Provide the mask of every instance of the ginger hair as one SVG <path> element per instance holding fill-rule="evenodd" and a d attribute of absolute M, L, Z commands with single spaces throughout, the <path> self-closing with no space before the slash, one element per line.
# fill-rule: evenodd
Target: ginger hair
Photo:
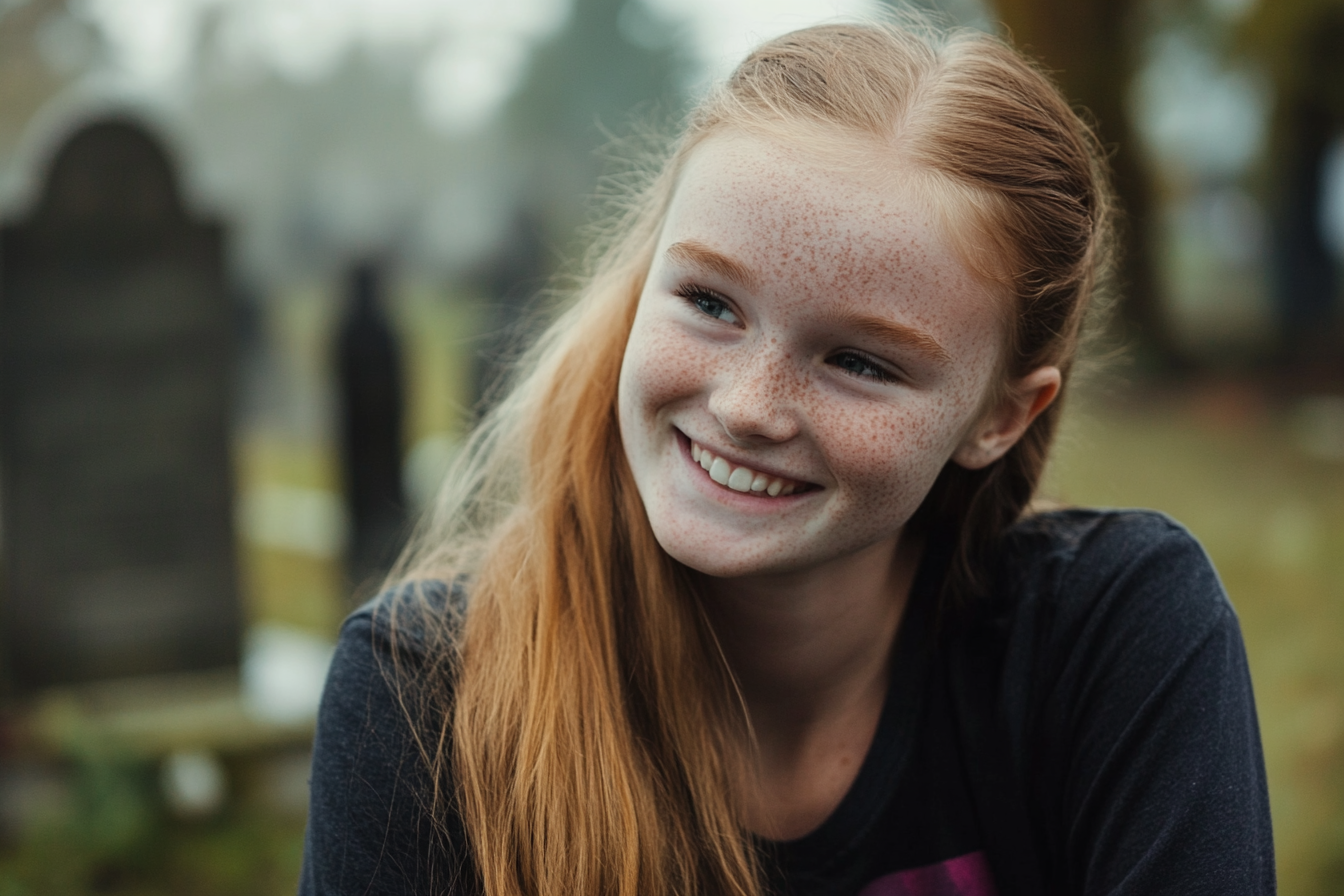
<path fill-rule="evenodd" d="M 399 684 L 433 784 L 432 811 L 461 813 L 479 886 L 489 896 L 546 896 L 557 893 L 658 896 L 686 893 L 756 896 L 762 889 L 755 846 L 740 824 L 739 799 L 748 765 L 749 723 L 688 572 L 663 552 L 651 531 L 625 458 L 617 423 L 617 384 L 625 347 L 663 218 L 686 160 L 704 140 L 729 129 L 806 143 L 819 151 L 862 142 L 901 170 L 915 170 L 928 182 L 969 265 L 999 286 L 1006 300 L 1001 386 L 1043 365 L 1073 368 L 1084 317 L 1106 261 L 1111 205 L 1101 158 L 1091 131 L 1045 75 L 995 36 L 888 22 L 815 26 L 764 43 L 692 112 L 679 142 L 632 193 L 570 301 L 522 360 L 512 387 L 469 437 L 437 504 L 393 574 L 396 581 L 435 579 L 463 582 L 470 597 L 463 615 L 425 610 L 411 624 L 429 632 L 429 665 Z M 1037 485 L 1060 416 L 1057 399 L 1003 458 L 974 472 L 949 463 L 911 523 L 954 546 L 944 595 L 968 599 L 983 589 L 986 564 L 998 535 L 1022 515 Z"/>

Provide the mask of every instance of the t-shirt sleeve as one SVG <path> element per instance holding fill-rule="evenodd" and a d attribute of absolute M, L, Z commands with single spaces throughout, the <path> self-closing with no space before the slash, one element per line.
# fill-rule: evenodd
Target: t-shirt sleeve
<path fill-rule="evenodd" d="M 1048 681 L 1033 759 L 1045 812 L 1059 820 L 1053 858 L 1069 883 L 1068 892 L 1096 896 L 1273 894 L 1276 888 L 1266 779 L 1251 682 L 1237 618 L 1204 551 L 1184 529 L 1156 514 L 1115 515 L 1089 535 L 1057 581 L 1057 600 L 1044 680 Z"/>
<path fill-rule="evenodd" d="M 451 826 L 436 825 L 426 809 L 431 787 L 391 676 L 392 646 L 384 614 L 376 604 L 351 615 L 342 628 L 319 709 L 310 783 L 310 809 L 299 888 L 300 896 L 343 896 L 347 894 L 419 894 L 429 892 L 457 892 L 453 884 L 462 870 L 453 860 Z M 402 650 L 399 669 L 414 671 L 417 658 L 414 651 Z"/>

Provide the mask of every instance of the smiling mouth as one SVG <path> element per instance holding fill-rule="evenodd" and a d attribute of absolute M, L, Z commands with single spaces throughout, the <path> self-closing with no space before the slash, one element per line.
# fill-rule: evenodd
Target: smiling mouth
<path fill-rule="evenodd" d="M 742 465 L 736 465 L 717 455 L 692 440 L 690 444 L 692 459 L 704 469 L 715 483 L 738 492 L 755 493 L 763 497 L 782 497 L 813 488 L 809 483 L 770 475 Z"/>

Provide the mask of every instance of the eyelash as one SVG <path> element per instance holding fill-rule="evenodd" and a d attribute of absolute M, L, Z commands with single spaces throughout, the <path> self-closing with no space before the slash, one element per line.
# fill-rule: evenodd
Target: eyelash
<path fill-rule="evenodd" d="M 860 379 L 869 379 L 884 383 L 893 383 L 900 382 L 901 378 L 864 354 L 852 351 L 843 351 L 831 357 L 828 361 L 843 372 Z M 843 366 L 837 362 L 842 359 L 853 359 L 867 369 L 863 373 Z"/>
<path fill-rule="evenodd" d="M 723 319 L 720 315 L 712 312 L 704 306 L 712 304 L 718 306 L 721 311 L 737 317 L 726 297 L 712 290 L 696 285 L 687 285 L 674 290 L 674 294 L 683 298 L 693 307 L 707 316 L 719 320 Z"/>
<path fill-rule="evenodd" d="M 902 379 L 868 356 L 854 351 L 843 351 L 831 357 L 829 362 L 848 375 L 861 379 L 868 379 L 882 383 L 898 383 Z M 710 289 L 692 284 L 675 289 L 673 293 L 684 299 L 700 312 L 711 318 L 723 319 L 704 306 L 714 304 L 723 312 L 736 316 L 727 298 Z M 858 371 L 839 365 L 838 359 L 854 359 L 866 370 Z"/>

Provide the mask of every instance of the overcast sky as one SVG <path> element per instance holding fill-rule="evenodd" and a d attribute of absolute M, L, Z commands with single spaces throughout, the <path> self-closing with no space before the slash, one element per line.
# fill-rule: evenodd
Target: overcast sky
<path fill-rule="evenodd" d="M 360 48 L 393 53 L 414 52 L 420 60 L 419 85 L 422 108 L 430 122 L 445 131 L 469 130 L 483 123 L 518 83 L 530 48 L 562 26 L 570 8 L 565 0 L 210 0 L 80 0 L 75 12 L 102 34 L 111 52 L 110 67 L 118 88 L 133 93 L 168 98 L 184 89 L 208 22 L 217 63 L 242 74 L 260 67 L 299 81 L 319 79 L 329 73 L 348 50 Z M 721 76 L 757 41 L 824 19 L 872 12 L 878 0 L 646 0 L 655 12 L 687 26 L 705 78 Z"/>

